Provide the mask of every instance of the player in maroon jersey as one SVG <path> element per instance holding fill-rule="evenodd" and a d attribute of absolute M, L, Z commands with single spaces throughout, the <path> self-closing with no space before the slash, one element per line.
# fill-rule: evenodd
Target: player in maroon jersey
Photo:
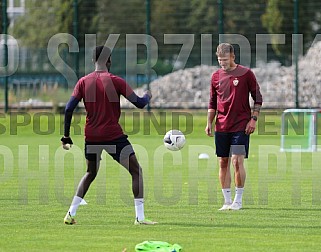
<path fill-rule="evenodd" d="M 220 210 L 238 210 L 242 208 L 242 198 L 246 176 L 246 172 L 244 166 L 244 158 L 248 157 L 250 135 L 255 131 L 257 120 L 262 103 L 262 97 L 259 85 L 253 73 L 250 69 L 235 63 L 235 57 L 233 45 L 226 43 L 218 44 L 216 55 L 221 68 L 212 75 L 208 111 L 207 125 L 205 131 L 208 136 L 213 136 L 213 122 L 216 116 L 215 127 L 215 137 L 216 155 L 218 156 L 220 169 L 219 173 L 219 177 L 225 202 L 223 206 Z M 231 183 L 230 163 L 234 166 L 235 195 L 233 202 L 231 195 Z M 250 94 L 254 102 L 254 107 L 252 112 L 249 101 Z"/>
<path fill-rule="evenodd" d="M 70 137 L 70 127 L 73 111 L 82 99 L 86 110 L 85 139 L 85 155 L 87 162 L 87 171 L 79 183 L 77 190 L 70 207 L 64 219 L 64 223 L 69 224 L 76 224 L 74 217 L 78 207 L 82 201 L 90 185 L 96 177 L 99 167 L 102 151 L 104 150 L 116 161 L 128 170 L 132 178 L 132 191 L 134 196 L 135 210 L 136 213 L 135 224 L 157 224 L 145 218 L 144 211 L 144 195 L 142 170 L 137 160 L 135 153 L 131 144 L 128 140 L 119 123 L 121 111 L 120 106 L 120 95 L 122 95 L 137 107 L 142 108 L 148 103 L 152 96 L 148 90 L 143 97 L 137 96 L 131 87 L 121 78 L 109 72 L 111 64 L 111 50 L 107 47 L 103 46 L 99 46 L 94 49 L 93 56 L 93 61 L 95 64 L 95 71 L 85 76 L 78 81 L 74 89 L 70 99 L 65 108 L 65 114 L 64 135 L 61 139 L 63 146 L 73 143 Z"/>

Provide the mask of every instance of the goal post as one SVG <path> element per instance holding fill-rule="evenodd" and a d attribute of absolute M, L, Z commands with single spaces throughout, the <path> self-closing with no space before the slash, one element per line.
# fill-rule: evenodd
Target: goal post
<path fill-rule="evenodd" d="M 320 109 L 287 109 L 282 112 L 281 127 L 281 144 L 280 151 L 285 152 L 313 152 L 318 151 L 318 116 L 320 113 Z"/>

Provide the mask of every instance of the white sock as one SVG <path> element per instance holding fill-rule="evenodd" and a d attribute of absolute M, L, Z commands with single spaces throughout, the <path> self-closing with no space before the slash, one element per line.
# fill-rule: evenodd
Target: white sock
<path fill-rule="evenodd" d="M 222 189 L 222 192 L 225 200 L 225 204 L 228 203 L 226 204 L 230 204 L 232 203 L 231 196 L 231 189 L 229 188 L 224 188 L 226 189 Z"/>
<path fill-rule="evenodd" d="M 70 207 L 69 210 L 71 216 L 75 216 L 76 214 L 76 212 L 79 206 L 82 201 L 82 198 L 78 197 L 79 196 L 74 196 L 74 198 L 73 199 Z"/>
<path fill-rule="evenodd" d="M 242 199 L 244 188 L 240 188 L 236 187 L 235 190 L 235 195 L 234 202 L 237 202 L 242 203 Z"/>
<path fill-rule="evenodd" d="M 135 200 L 134 198 L 135 208 L 136 218 L 140 221 L 145 219 L 144 212 L 144 199 L 142 198 L 136 198 Z"/>

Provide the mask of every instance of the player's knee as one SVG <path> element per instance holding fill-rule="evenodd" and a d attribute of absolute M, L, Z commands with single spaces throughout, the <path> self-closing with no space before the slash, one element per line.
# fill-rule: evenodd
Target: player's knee
<path fill-rule="evenodd" d="M 228 167 L 228 160 L 229 162 L 228 158 L 220 158 L 219 162 L 220 164 L 220 168 L 223 169 L 227 169 Z"/>
<path fill-rule="evenodd" d="M 133 176 L 141 176 L 142 174 L 142 170 L 140 166 L 134 165 L 135 166 L 130 166 L 129 173 Z"/>
<path fill-rule="evenodd" d="M 91 181 L 92 181 L 96 178 L 97 174 L 97 171 L 88 171 L 87 174 L 88 179 Z"/>
<path fill-rule="evenodd" d="M 236 170 L 239 166 L 239 164 L 237 158 L 232 158 L 232 164 L 234 168 L 235 166 Z"/>
<path fill-rule="evenodd" d="M 239 169 L 239 166 L 240 168 L 243 164 L 243 158 L 242 156 L 234 155 L 231 160 L 232 164 L 233 165 L 235 169 Z"/>

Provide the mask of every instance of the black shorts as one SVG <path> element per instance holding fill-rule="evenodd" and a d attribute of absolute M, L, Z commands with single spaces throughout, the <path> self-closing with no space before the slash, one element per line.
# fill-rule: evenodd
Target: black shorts
<path fill-rule="evenodd" d="M 128 140 L 127 137 L 129 136 L 125 135 L 121 137 L 112 141 L 94 142 L 85 141 L 85 156 L 88 161 L 94 161 L 101 160 L 101 154 L 103 150 L 104 150 L 118 162 L 120 162 L 120 160 L 125 160 L 135 153 L 131 144 Z"/>
<path fill-rule="evenodd" d="M 250 136 L 246 134 L 245 134 L 246 133 L 244 131 L 229 133 L 225 132 L 215 132 L 215 136 L 216 154 L 219 157 L 229 157 L 232 155 L 244 155 L 246 159 L 247 157 L 248 159 L 249 145 L 249 140 Z"/>

